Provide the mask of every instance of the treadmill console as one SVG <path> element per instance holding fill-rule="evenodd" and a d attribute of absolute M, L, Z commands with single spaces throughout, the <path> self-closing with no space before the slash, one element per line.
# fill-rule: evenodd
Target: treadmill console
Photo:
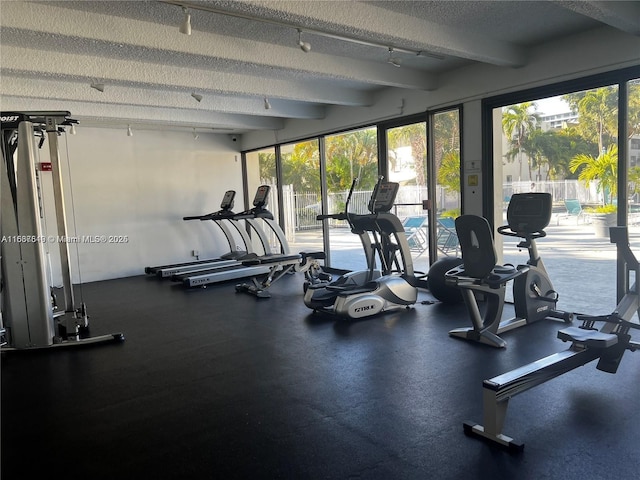
<path fill-rule="evenodd" d="M 268 196 L 270 191 L 270 186 L 266 185 L 262 185 L 258 187 L 258 188 L 254 198 L 253 203 L 254 208 L 262 208 L 266 206 L 268 200 Z"/>
<path fill-rule="evenodd" d="M 234 190 L 230 190 L 225 192 L 224 196 L 220 205 L 221 210 L 230 210 L 233 208 L 234 204 L 234 200 L 236 193 Z"/>
<path fill-rule="evenodd" d="M 390 211 L 393 206 L 399 188 L 399 184 L 395 182 L 385 182 L 380 184 L 375 198 L 375 202 L 373 206 L 373 213 L 385 213 Z"/>
<path fill-rule="evenodd" d="M 507 222 L 510 229 L 515 232 L 532 233 L 542 231 L 550 222 L 552 211 L 552 196 L 548 193 L 521 193 L 512 195 L 507 211 Z"/>

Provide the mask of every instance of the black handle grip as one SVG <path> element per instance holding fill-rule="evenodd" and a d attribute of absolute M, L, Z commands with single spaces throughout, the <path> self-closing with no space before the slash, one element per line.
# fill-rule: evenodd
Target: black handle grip
<path fill-rule="evenodd" d="M 332 219 L 341 220 L 347 220 L 347 214 L 343 212 L 334 214 L 329 214 L 317 215 L 316 220 Z"/>

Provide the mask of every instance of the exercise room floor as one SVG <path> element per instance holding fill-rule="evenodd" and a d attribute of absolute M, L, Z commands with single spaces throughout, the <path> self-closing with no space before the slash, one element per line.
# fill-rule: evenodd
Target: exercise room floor
<path fill-rule="evenodd" d="M 568 347 L 554 336 L 562 324 L 546 320 L 502 335 L 509 343 L 504 351 L 448 337 L 448 330 L 468 324 L 464 306 L 417 304 L 413 309 L 350 323 L 311 313 L 302 302 L 302 277 L 294 274 L 273 285 L 271 299 L 261 300 L 235 292 L 233 283 L 190 291 L 143 276 L 89 284 L 82 287 L 94 335 L 122 331 L 126 336 L 125 343 L 55 351 L 6 353 L 2 359 L 2 479 L 7 480 L 60 477 L 69 479 L 476 479 L 636 479 L 640 462 L 640 352 L 626 354 L 616 375 L 605 374 L 587 365 L 511 399 L 504 432 L 525 444 L 524 452 L 516 455 L 464 435 L 462 425 L 467 420 L 482 422 L 482 381 Z"/>

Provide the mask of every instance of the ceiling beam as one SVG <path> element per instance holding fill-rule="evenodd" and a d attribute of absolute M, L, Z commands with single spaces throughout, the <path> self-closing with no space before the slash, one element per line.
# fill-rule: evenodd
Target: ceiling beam
<path fill-rule="evenodd" d="M 557 1 L 556 3 L 566 9 L 583 15 L 630 34 L 640 36 L 640 3 L 631 1 Z"/>
<path fill-rule="evenodd" d="M 452 56 L 500 66 L 520 67 L 526 64 L 527 58 L 526 50 L 519 46 L 460 29 L 395 12 L 360 1 L 340 1 L 340 8 L 332 8 L 333 2 L 325 1 L 255 0 L 228 0 L 223 2 L 225 9 L 245 14 L 254 18 L 277 20 L 284 18 L 292 25 L 307 25 L 314 30 L 331 33 L 343 36 L 421 51 L 435 54 Z M 211 2 L 190 2 L 207 5 Z M 454 2 L 450 4 L 455 8 Z"/>
<path fill-rule="evenodd" d="M 265 111 L 263 98 L 218 95 L 203 91 L 146 89 L 141 87 L 125 87 L 117 84 L 106 85 L 103 93 L 89 87 L 91 82 L 66 79 L 37 78 L 32 75 L 17 75 L 4 71 L 0 88 L 0 93 L 3 97 L 7 95 L 26 98 L 50 98 L 55 91 L 55 98 L 65 101 L 77 101 L 95 103 L 133 105 L 144 107 L 179 108 L 200 111 L 304 119 L 320 119 L 325 117 L 325 108 L 319 105 L 289 101 L 280 99 L 270 99 L 271 109 Z M 192 92 L 203 97 L 200 102 L 191 96 Z"/>
<path fill-rule="evenodd" d="M 307 82 L 262 78 L 258 83 L 253 76 L 240 74 L 165 65 L 154 63 L 30 49 L 3 45 L 1 49 L 2 59 L 0 70 L 3 74 L 28 75 L 34 77 L 55 78 L 79 81 L 93 82 L 151 89 L 161 89 L 172 88 L 190 91 L 197 91 L 203 94 L 208 92 L 226 95 L 238 95 L 275 98 L 285 98 L 305 102 L 357 106 L 366 106 L 372 103 L 372 94 L 352 89 L 338 89 Z"/>
<path fill-rule="evenodd" d="M 295 45 L 288 47 L 196 30 L 189 36 L 180 34 L 177 27 L 102 14 L 91 14 L 81 11 L 44 4 L 33 4 L 22 2 L 4 2 L 2 9 L 3 42 L 13 34 L 18 35 L 24 32 L 38 32 L 47 36 L 56 35 L 77 43 L 78 48 L 91 49 L 92 44 L 105 42 L 122 48 L 133 47 L 140 49 L 141 54 L 152 56 L 153 52 L 173 53 L 178 61 L 185 62 L 184 56 L 193 56 L 194 62 L 204 69 L 212 69 L 230 63 L 255 71 L 255 76 L 267 76 L 288 71 L 294 77 L 309 74 L 326 78 L 359 82 L 373 86 L 389 86 L 414 89 L 431 90 L 437 87 L 435 76 L 409 68 L 397 69 L 387 64 L 357 59 L 346 60 L 337 56 L 311 52 L 305 54 Z"/>
<path fill-rule="evenodd" d="M 195 111 L 187 109 L 145 107 L 131 105 L 91 103 L 74 101 L 15 97 L 11 95 L 2 96 L 2 108 L 7 111 L 14 110 L 20 111 L 39 110 L 61 110 L 70 111 L 73 118 L 80 120 L 90 119 L 92 125 L 102 124 L 109 125 L 134 125 L 157 124 L 195 128 L 203 128 L 246 131 L 253 130 L 275 130 L 282 129 L 285 121 L 281 118 L 263 117 L 248 115 L 237 115 L 205 111 Z"/>

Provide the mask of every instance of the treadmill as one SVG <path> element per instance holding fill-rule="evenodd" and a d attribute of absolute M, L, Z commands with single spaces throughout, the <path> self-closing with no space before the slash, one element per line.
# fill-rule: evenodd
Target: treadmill
<path fill-rule="evenodd" d="M 285 254 L 289 254 L 289 246 L 283 231 L 274 219 L 273 215 L 266 207 L 270 190 L 269 185 L 260 185 L 253 200 L 253 208 L 249 210 L 235 214 L 231 218 L 235 220 L 245 220 L 257 235 L 265 253 L 264 257 L 254 256 L 255 259 Z M 242 261 L 237 261 L 232 264 L 215 266 L 201 270 L 172 275 L 171 280 L 182 283 L 187 288 L 206 286 L 204 285 L 235 279 L 269 274 L 272 266 L 257 262 L 251 265 L 243 265 Z M 280 245 L 280 252 L 272 252 L 267 234 L 260 224 L 258 219 L 264 222 L 276 237 Z"/>
<path fill-rule="evenodd" d="M 233 221 L 234 212 L 232 210 L 236 193 L 234 190 L 228 190 L 224 195 L 220 206 L 220 210 L 204 215 L 183 217 L 184 221 L 193 220 L 212 220 L 222 231 L 230 247 L 230 252 L 221 256 L 220 258 L 156 266 L 145 268 L 145 273 L 151 275 L 155 275 L 160 278 L 169 278 L 173 275 L 186 272 L 199 271 L 216 266 L 236 264 L 238 260 L 244 260 L 257 256 L 251 252 L 251 244 L 246 231 L 241 225 Z M 232 225 L 239 234 L 243 241 L 246 250 L 242 250 L 236 245 L 236 241 L 228 225 Z"/>

